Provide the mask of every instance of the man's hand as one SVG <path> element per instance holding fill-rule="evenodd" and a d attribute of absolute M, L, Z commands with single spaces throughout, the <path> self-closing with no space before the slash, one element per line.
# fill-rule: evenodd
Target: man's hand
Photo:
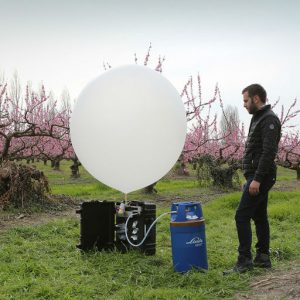
<path fill-rule="evenodd" d="M 259 192 L 260 182 L 253 180 L 250 185 L 249 188 L 249 192 L 251 196 L 256 196 Z"/>

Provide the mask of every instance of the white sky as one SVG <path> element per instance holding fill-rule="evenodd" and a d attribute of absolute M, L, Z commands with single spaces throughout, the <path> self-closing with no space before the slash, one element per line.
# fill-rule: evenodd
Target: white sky
<path fill-rule="evenodd" d="M 300 97 L 300 47 L 300 1 L 295 0 L 257 1 L 230 0 L 158 1 L 102 0 L 96 1 L 58 0 L 18 0 L 0 0 L 0 70 L 5 71 L 6 77 L 10 78 L 14 70 L 18 70 L 24 86 L 29 79 L 36 87 L 41 81 L 59 97 L 65 87 L 69 89 L 72 98 L 75 98 L 88 81 L 103 72 L 102 61 L 107 61 L 113 66 L 134 63 L 133 54 L 136 52 L 141 62 L 151 41 L 153 48 L 151 66 L 155 65 L 159 54 L 166 56 L 163 73 L 180 92 L 190 75 L 196 76 L 200 72 L 204 97 L 211 97 L 215 84 L 219 83 L 224 103 L 238 106 L 242 121 L 248 123 L 250 116 L 243 110 L 241 91 L 245 86 L 254 83 L 260 83 L 266 88 L 269 98 L 274 101 L 280 96 L 282 104 L 290 103 L 296 97 Z"/>

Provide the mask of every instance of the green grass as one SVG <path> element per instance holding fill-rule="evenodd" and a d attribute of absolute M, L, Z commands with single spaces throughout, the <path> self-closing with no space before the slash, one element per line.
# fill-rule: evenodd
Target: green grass
<path fill-rule="evenodd" d="M 37 162 L 33 164 L 47 175 L 51 188 L 51 192 L 54 194 L 65 194 L 73 197 L 87 200 L 92 199 L 119 200 L 123 200 L 124 196 L 122 193 L 107 186 L 101 183 L 94 178 L 80 165 L 80 171 L 81 177 L 77 179 L 70 178 L 71 173 L 70 168 L 71 163 L 67 161 L 62 161 L 61 164 L 60 170 L 56 171 L 52 169 L 49 162 L 46 166 L 41 162 Z M 141 190 L 128 194 L 129 200 L 142 199 L 154 200 L 158 197 L 177 197 L 182 195 L 189 196 L 205 194 L 215 189 L 209 186 L 205 187 L 200 187 L 195 175 L 195 171 L 189 168 L 191 175 L 190 177 L 176 179 L 166 176 L 157 183 L 156 188 L 159 191 L 158 195 L 145 195 L 142 190 Z M 296 173 L 295 171 L 279 167 L 277 180 L 281 182 L 288 181 L 296 179 Z M 240 171 L 239 176 L 242 183 L 243 181 L 243 177 Z"/>
<path fill-rule="evenodd" d="M 80 229 L 79 220 L 74 218 L 55 220 L 44 225 L 14 228 L 0 234 L 0 299 L 142 299 L 231 299 L 236 292 L 248 289 L 250 280 L 264 271 L 258 270 L 240 275 L 223 276 L 222 271 L 232 266 L 236 259 L 237 239 L 234 220 L 234 214 L 240 198 L 240 192 L 217 190 L 211 187 L 199 187 L 197 180 L 193 176 L 177 179 L 167 176 L 156 185 L 159 194 L 155 195 L 146 195 L 139 191 L 130 194 L 128 199 L 150 200 L 155 201 L 163 197 L 176 201 L 183 201 L 191 195 L 200 200 L 210 193 L 222 193 L 226 195 L 215 199 L 203 207 L 206 224 L 206 231 L 209 265 L 209 271 L 205 273 L 193 271 L 183 275 L 174 272 L 172 267 L 171 248 L 169 229 L 169 218 L 165 217 L 157 224 L 157 252 L 155 256 L 149 257 L 133 251 L 129 254 L 94 252 L 83 254 L 74 247 L 79 241 Z M 298 232 L 300 232 L 300 189 L 289 192 L 280 192 L 274 191 L 270 193 L 269 210 L 271 229 L 271 254 L 275 267 L 300 257 L 300 242 Z M 104 185 L 90 176 L 84 168 L 80 167 L 81 179 L 70 179 L 70 163 L 63 160 L 60 171 L 55 171 L 41 163 L 34 164 L 48 176 L 53 194 L 64 194 L 83 199 L 96 199 L 119 200 L 124 198 L 123 194 Z M 278 179 L 281 184 L 287 181 L 295 180 L 296 174 L 291 170 L 279 168 Z M 159 201 L 157 215 L 169 210 L 169 202 Z"/>
<path fill-rule="evenodd" d="M 296 180 L 296 171 L 294 170 L 289 169 L 281 167 L 278 167 L 277 176 L 277 181 L 283 181 Z"/>
<path fill-rule="evenodd" d="M 105 185 L 94 178 L 81 166 L 80 169 L 80 178 L 76 179 L 70 178 L 70 167 L 71 163 L 67 161 L 62 161 L 61 163 L 60 170 L 58 171 L 52 169 L 49 162 L 45 165 L 41 162 L 37 162 L 32 164 L 45 173 L 49 181 L 51 189 L 51 193 L 56 194 L 63 194 L 78 198 L 87 200 L 92 199 L 119 200 L 124 200 L 124 194 Z M 157 196 L 170 197 L 170 194 L 175 196 L 184 193 L 190 195 L 199 194 L 200 188 L 197 180 L 193 176 L 175 180 L 167 176 L 160 180 L 155 188 L 159 191 L 159 195 L 145 195 L 141 189 L 128 195 L 128 200 L 141 199 L 145 199 L 145 197 L 150 200 L 157 198 Z M 201 188 L 203 193 L 206 189 Z"/>
<path fill-rule="evenodd" d="M 240 193 L 231 193 L 205 205 L 203 209 L 206 221 L 206 234 L 208 251 L 209 269 L 207 273 L 192 271 L 184 275 L 173 272 L 171 256 L 171 247 L 168 216 L 161 220 L 157 227 L 157 255 L 149 257 L 134 251 L 128 254 L 97 252 L 82 254 L 75 247 L 79 239 L 79 219 L 64 219 L 53 221 L 47 224 L 38 226 L 14 228 L 0 235 L 0 299 L 181 299 L 229 299 L 238 291 L 246 290 L 252 277 L 264 272 L 259 270 L 240 275 L 223 276 L 221 271 L 232 266 L 236 258 L 237 240 L 234 221 L 234 212 L 239 200 Z M 300 242 L 298 234 L 300 229 L 300 190 L 290 192 L 271 192 L 269 210 L 272 234 L 271 247 L 271 254 L 275 267 L 300 257 Z M 161 208 L 159 214 L 169 209 Z"/>

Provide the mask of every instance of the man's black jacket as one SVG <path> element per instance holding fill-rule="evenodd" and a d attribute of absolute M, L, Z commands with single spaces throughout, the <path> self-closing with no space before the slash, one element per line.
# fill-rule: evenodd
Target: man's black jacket
<path fill-rule="evenodd" d="M 272 176 L 276 176 L 276 166 L 274 161 L 278 149 L 278 145 L 281 135 L 281 124 L 279 119 L 270 108 L 270 105 L 266 105 L 254 114 L 251 120 L 248 137 L 246 142 L 243 160 L 243 168 L 245 177 L 254 176 L 254 180 L 255 180 L 261 183 L 266 175 Z"/>

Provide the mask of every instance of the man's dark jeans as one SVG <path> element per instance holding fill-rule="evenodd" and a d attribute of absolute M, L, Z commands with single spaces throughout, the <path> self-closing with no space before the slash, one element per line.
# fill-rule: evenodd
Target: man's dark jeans
<path fill-rule="evenodd" d="M 254 196 L 250 196 L 249 191 L 249 187 L 254 177 L 249 177 L 243 189 L 243 193 L 235 216 L 237 231 L 238 232 L 239 246 L 238 250 L 241 257 L 245 257 L 252 258 L 251 251 L 252 236 L 251 225 L 251 219 L 253 219 L 255 223 L 257 239 L 256 250 L 260 253 L 269 254 L 270 233 L 267 213 L 268 193 L 271 188 L 275 183 L 276 179 L 275 175 L 266 176 L 260 186 L 260 191 L 258 195 Z"/>

